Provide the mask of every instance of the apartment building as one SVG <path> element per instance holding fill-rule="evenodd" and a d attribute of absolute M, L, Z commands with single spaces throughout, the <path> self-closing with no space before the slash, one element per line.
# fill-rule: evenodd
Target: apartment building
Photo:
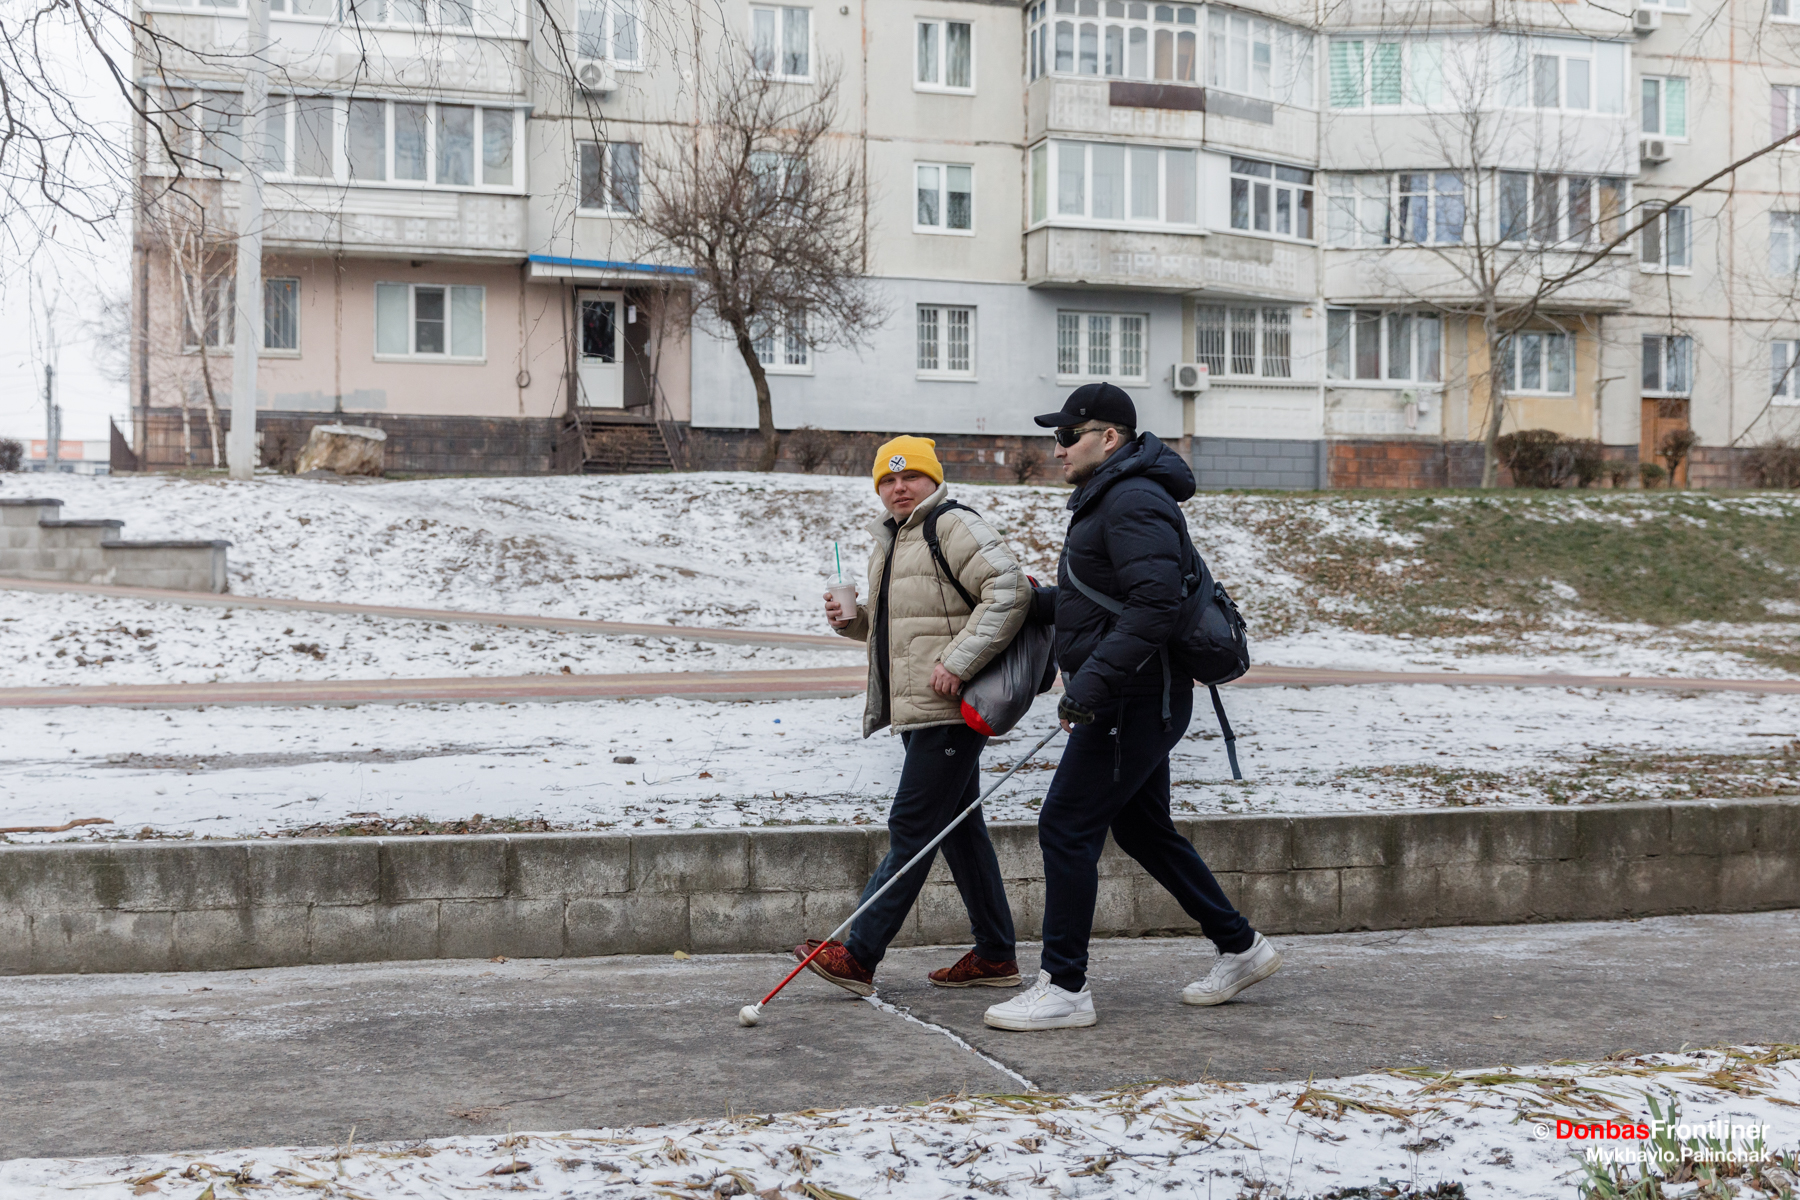
<path fill-rule="evenodd" d="M 1505 395 L 1504 425 L 1602 440 L 1621 462 L 1651 457 L 1670 428 L 1694 428 L 1693 483 L 1733 483 L 1743 447 L 1800 429 L 1800 320 L 1792 301 L 1800 244 L 1789 151 L 1766 155 L 1690 197 L 1684 191 L 1800 125 L 1800 29 L 1741 0 L 1702 12 L 1516 0 L 1512 3 L 1189 4 L 1123 0 L 858 0 L 840 5 L 577 0 L 567 12 L 518 0 L 380 0 L 341 11 L 334 0 L 276 0 L 259 421 L 266 459 L 324 419 L 381 424 L 398 470 L 576 470 L 615 435 L 641 434 L 648 456 L 619 464 L 743 465 L 754 441 L 755 393 L 735 345 L 683 304 L 685 264 L 657 259 L 636 219 L 651 164 L 697 136 L 693 79 L 746 64 L 799 87 L 840 78 L 839 135 L 867 167 L 871 279 L 890 316 L 854 348 L 815 346 L 801 317 L 758 341 L 780 428 L 930 432 L 964 477 L 998 477 L 1070 386 L 1106 378 L 1132 393 L 1145 427 L 1188 448 L 1204 486 L 1414 486 L 1474 483 L 1494 394 Z M 139 445 L 154 466 L 193 456 L 206 390 L 228 391 L 229 285 L 149 220 L 140 227 Z M 171 175 L 165 139 L 193 147 L 186 168 L 219 229 L 234 221 L 233 43 L 245 25 L 241 9 L 173 5 L 145 10 L 177 41 L 201 50 L 183 64 L 139 63 L 145 86 L 197 97 L 192 116 L 144 136 L 146 178 Z M 1178 364 L 1204 365 L 1204 391 L 1177 376 Z"/>

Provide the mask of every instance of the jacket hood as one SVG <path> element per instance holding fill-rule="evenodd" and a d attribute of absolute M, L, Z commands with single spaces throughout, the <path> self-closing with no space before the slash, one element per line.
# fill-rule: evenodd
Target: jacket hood
<path fill-rule="evenodd" d="M 1117 451 L 1098 468 L 1095 474 L 1075 489 L 1066 506 L 1073 512 L 1092 502 L 1122 480 L 1141 477 L 1159 484 L 1179 504 L 1195 495 L 1196 485 L 1192 471 L 1178 453 L 1164 444 L 1153 433 L 1143 432 L 1131 443 Z"/>

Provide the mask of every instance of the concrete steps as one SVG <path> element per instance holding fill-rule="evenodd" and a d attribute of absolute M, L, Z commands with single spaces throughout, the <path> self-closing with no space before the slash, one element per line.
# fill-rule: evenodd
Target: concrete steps
<path fill-rule="evenodd" d="M 114 519 L 61 520 L 58 516 L 63 501 L 51 498 L 0 499 L 0 577 L 214 592 L 225 592 L 228 540 L 182 540 L 126 541 L 117 536 L 125 522 Z"/>

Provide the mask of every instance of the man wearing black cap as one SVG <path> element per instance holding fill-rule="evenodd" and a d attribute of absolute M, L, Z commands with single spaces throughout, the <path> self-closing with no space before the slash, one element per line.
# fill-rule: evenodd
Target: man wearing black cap
<path fill-rule="evenodd" d="M 1056 457 L 1074 491 L 1068 503 L 1071 515 L 1057 587 L 1037 590 L 1035 619 L 1055 623 L 1057 660 L 1066 688 L 1058 713 L 1070 739 L 1038 816 L 1046 881 L 1041 968 L 1036 985 L 1014 999 L 987 1009 L 985 1022 L 1000 1029 L 1033 1030 L 1089 1026 L 1097 1021 L 1085 969 L 1098 885 L 1097 864 L 1107 833 L 1174 896 L 1221 952 L 1208 976 L 1183 990 L 1184 1003 L 1220 1004 L 1279 969 L 1281 954 L 1236 911 L 1194 848 L 1175 828 L 1170 817 L 1170 753 L 1187 728 L 1192 713 L 1193 681 L 1166 673 L 1164 649 L 1181 615 L 1185 519 L 1178 505 L 1196 491 L 1188 464 L 1150 433 L 1137 434 L 1135 406 L 1126 392 L 1111 384 L 1096 382 L 1071 392 L 1061 411 L 1035 418 L 1039 425 L 1056 429 Z"/>

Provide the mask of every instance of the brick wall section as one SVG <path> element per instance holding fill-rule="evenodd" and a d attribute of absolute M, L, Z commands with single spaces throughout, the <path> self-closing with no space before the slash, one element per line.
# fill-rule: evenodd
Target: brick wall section
<path fill-rule="evenodd" d="M 1203 489 L 1233 488 L 1318 489 L 1325 484 L 1321 477 L 1329 443 L 1311 440 L 1269 439 L 1196 438 L 1192 462 L 1198 486 Z"/>
<path fill-rule="evenodd" d="M 849 912 L 887 845 L 877 828 L 775 828 L 644 833 L 0 846 L 0 973 L 136 972 L 421 959 L 778 951 L 835 927 Z M 1800 802 L 1762 801 L 1295 816 L 1213 817 L 1178 821 L 1254 925 L 1271 934 L 1633 917 L 1800 908 Z M 1167 894 L 1110 843 L 1103 859 L 1095 931 L 1101 937 L 1196 929 Z M 1034 825 L 1003 822 L 990 827 L 1022 939 L 1040 934 L 1045 885 Z M 940 858 L 898 944 L 960 944 L 967 938 L 967 917 Z"/>
<path fill-rule="evenodd" d="M 1448 486 L 1448 465 L 1443 446 L 1439 443 L 1386 441 L 1380 442 L 1340 441 L 1329 445 L 1329 487 L 1352 489 L 1393 489 L 1442 488 Z"/>
<path fill-rule="evenodd" d="M 314 425 L 343 423 L 381 428 L 387 435 L 384 466 L 389 474 L 551 474 L 561 419 L 272 412 L 258 412 L 257 425 L 262 438 L 261 465 L 290 468 Z M 174 471 L 190 466 L 183 449 L 180 411 L 152 408 L 149 418 L 147 451 L 140 457 L 145 471 Z M 211 467 L 210 443 L 203 412 L 191 413 L 192 466 Z"/>

